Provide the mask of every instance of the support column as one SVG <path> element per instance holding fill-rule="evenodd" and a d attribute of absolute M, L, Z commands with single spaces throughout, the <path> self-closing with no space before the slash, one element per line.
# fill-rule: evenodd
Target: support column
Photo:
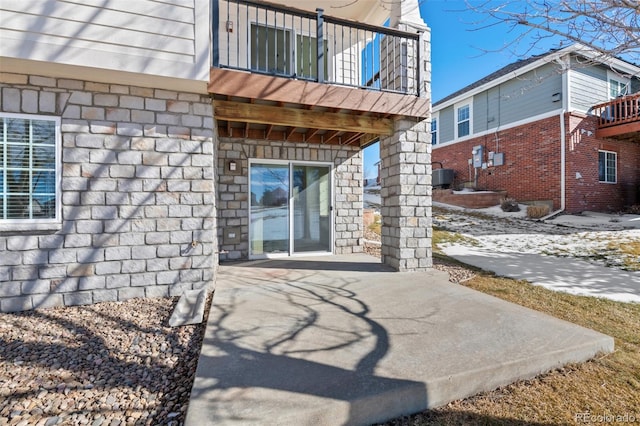
<path fill-rule="evenodd" d="M 432 209 L 430 119 L 408 118 L 396 120 L 393 134 L 380 140 L 381 173 L 382 223 L 382 262 L 399 271 L 421 271 L 432 267 Z M 406 76 L 403 85 L 407 90 L 419 93 L 419 97 L 430 98 L 430 31 L 420 16 L 418 0 L 405 0 L 393 3 L 391 14 L 391 26 L 406 31 L 417 31 L 421 33 L 418 49 L 406 48 L 407 56 L 399 65 L 405 69 L 396 69 L 391 75 Z M 430 111 L 425 111 L 425 116 L 430 117 Z M 387 60 L 387 64 L 399 63 Z M 415 57 L 410 52 L 418 52 Z"/>
<path fill-rule="evenodd" d="M 381 191 L 382 203 L 382 262 L 399 271 L 416 271 L 432 267 L 432 257 L 431 240 L 432 236 L 431 183 L 431 168 L 430 164 L 431 146 L 428 142 L 427 121 L 398 120 L 395 124 L 394 135 L 380 140 L 380 153 L 382 164 L 382 187 Z"/>

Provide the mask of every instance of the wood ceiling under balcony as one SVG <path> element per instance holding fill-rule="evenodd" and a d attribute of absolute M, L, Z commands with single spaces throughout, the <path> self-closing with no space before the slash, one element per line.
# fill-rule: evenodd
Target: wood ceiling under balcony
<path fill-rule="evenodd" d="M 429 110 L 428 99 L 394 93 L 390 93 L 276 77 L 226 69 L 212 68 L 209 89 L 213 97 L 214 117 L 217 122 L 219 136 L 223 137 L 274 140 L 291 142 L 348 145 L 363 147 L 380 137 L 393 134 L 394 119 L 402 117 L 426 118 Z"/>

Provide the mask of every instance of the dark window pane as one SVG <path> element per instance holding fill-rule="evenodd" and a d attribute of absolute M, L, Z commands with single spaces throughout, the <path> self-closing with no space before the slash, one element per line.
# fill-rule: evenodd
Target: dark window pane
<path fill-rule="evenodd" d="M 602 152 L 599 152 L 599 160 L 598 164 L 599 176 L 599 181 L 605 181 L 605 177 L 606 173 L 605 174 L 606 160 L 606 153 Z"/>

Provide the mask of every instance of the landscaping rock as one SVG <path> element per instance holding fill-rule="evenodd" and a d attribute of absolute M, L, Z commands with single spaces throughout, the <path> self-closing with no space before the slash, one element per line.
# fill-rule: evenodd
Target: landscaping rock
<path fill-rule="evenodd" d="M 136 424 L 183 424 L 202 340 L 204 324 L 188 325 L 172 329 L 168 324 L 169 315 L 177 302 L 177 298 L 160 299 L 134 299 L 124 302 L 112 302 L 93 305 L 50 309 L 0 315 L 0 414 L 0 424 L 54 425 L 59 424 L 115 425 Z"/>

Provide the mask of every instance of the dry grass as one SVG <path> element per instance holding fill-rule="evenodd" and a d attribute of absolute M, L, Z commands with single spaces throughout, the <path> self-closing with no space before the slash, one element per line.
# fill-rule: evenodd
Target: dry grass
<path fill-rule="evenodd" d="M 441 244 L 449 243 L 453 244 L 458 243 L 465 243 L 472 246 L 477 246 L 479 245 L 478 241 L 470 237 L 467 237 L 461 234 L 447 231 L 439 229 L 434 226 L 432 233 L 432 245 L 433 251 L 438 253 L 442 253 L 441 249 L 439 248 Z"/>
<path fill-rule="evenodd" d="M 636 271 L 640 270 L 640 241 L 628 241 L 623 243 L 615 242 L 610 242 L 607 247 L 608 250 L 610 250 L 622 253 L 624 257 L 625 267 L 627 270 Z"/>
<path fill-rule="evenodd" d="M 576 424 L 576 414 L 588 412 L 592 415 L 624 415 L 635 416 L 636 422 L 640 422 L 640 304 L 628 304 L 555 292 L 520 281 L 496 277 L 485 273 L 464 283 L 464 285 L 495 296 L 607 334 L 615 338 L 616 349 L 614 353 L 599 357 L 586 363 L 568 366 L 528 381 L 523 381 L 467 399 L 453 402 L 444 407 L 407 418 L 398 419 L 390 424 L 398 425 L 464 425 L 487 424 L 519 425 L 532 424 Z"/>
<path fill-rule="evenodd" d="M 543 217 L 548 215 L 550 211 L 549 206 L 545 205 L 530 205 L 532 206 L 527 206 L 527 217 L 534 219 L 542 218 Z"/>
<path fill-rule="evenodd" d="M 381 235 L 381 226 L 382 224 L 380 220 L 376 221 L 368 227 L 371 231 L 379 235 Z"/>

